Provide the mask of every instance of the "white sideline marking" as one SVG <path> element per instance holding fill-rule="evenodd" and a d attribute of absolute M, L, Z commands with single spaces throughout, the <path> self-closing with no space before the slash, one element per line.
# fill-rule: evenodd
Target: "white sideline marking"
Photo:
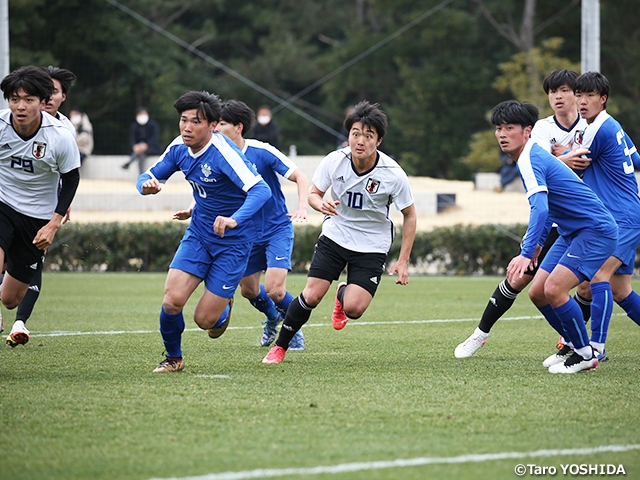
<path fill-rule="evenodd" d="M 499 460 L 538 457 L 547 457 L 573 455 L 590 455 L 595 453 L 612 452 L 622 452 L 640 449 L 640 444 L 631 444 L 629 445 L 613 445 L 585 448 L 545 450 L 539 450 L 531 452 L 507 452 L 488 454 L 471 454 L 452 457 L 421 457 L 410 459 L 399 459 L 387 461 L 362 462 L 304 468 L 266 469 L 232 472 L 226 472 L 196 476 L 161 478 L 154 478 L 150 480 L 236 480 L 295 475 L 338 474 L 348 472 L 428 465 L 435 464 L 453 464 L 474 463 Z"/>
<path fill-rule="evenodd" d="M 48 333 L 31 334 L 31 337 L 51 337 L 70 336 L 93 335 L 110 335 L 133 334 L 143 334 L 158 333 L 158 329 L 153 330 L 138 330 L 98 331 L 89 332 L 77 331 L 56 331 Z M 479 318 L 454 319 L 442 319 L 420 320 L 397 321 L 365 322 L 355 320 L 349 323 L 350 326 L 391 325 L 416 324 L 443 323 L 449 323 L 473 321 L 477 322 Z M 499 320 L 503 321 L 513 321 L 537 319 L 541 319 L 543 316 L 522 316 L 518 317 L 504 317 Z M 229 326 L 227 330 L 263 329 L 260 324 L 255 326 Z M 305 324 L 304 328 L 313 327 L 330 327 L 332 323 L 320 323 L 316 324 Z M 203 331 L 199 328 L 186 328 L 184 332 Z"/>

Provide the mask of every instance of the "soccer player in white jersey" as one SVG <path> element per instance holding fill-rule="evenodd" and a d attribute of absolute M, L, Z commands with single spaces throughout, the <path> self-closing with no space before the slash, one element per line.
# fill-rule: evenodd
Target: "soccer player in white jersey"
<path fill-rule="evenodd" d="M 546 359 L 543 364 L 552 373 L 570 374 L 595 368 L 598 364 L 595 350 L 591 346 L 580 307 L 569 292 L 580 283 L 591 279 L 615 250 L 618 236 L 618 228 L 612 215 L 593 191 L 568 166 L 546 151 L 529 137 L 538 116 L 538 109 L 533 105 L 512 100 L 500 103 L 492 110 L 491 123 L 496 127 L 495 134 L 501 149 L 516 161 L 530 206 L 530 218 L 520 254 L 512 259 L 507 268 L 507 279 L 510 283 L 524 276 L 526 271 L 538 262 L 538 257 L 552 224 L 556 222 L 559 236 L 547 253 L 534 277 L 529 290 L 529 297 L 553 328 L 573 346 L 572 354 L 561 361 L 548 364 Z"/>
<path fill-rule="evenodd" d="M 39 67 L 27 66 L 12 72 L 1 81 L 0 88 L 10 108 L 0 111 L 0 265 L 6 264 L 6 271 L 1 290 L 2 302 L 6 308 L 13 309 L 22 301 L 42 259 L 43 252 L 50 246 L 75 195 L 79 181 L 80 156 L 75 140 L 66 126 L 43 111 L 54 89 L 51 77 Z M 6 342 L 12 346 L 27 343 L 30 334 L 22 322 L 16 321 Z"/>
<path fill-rule="evenodd" d="M 70 131 L 75 138 L 76 132 L 75 128 L 68 118 L 59 111 L 60 106 L 66 99 L 67 93 L 76 79 L 75 75 L 67 69 L 50 66 L 42 69 L 51 77 L 54 86 L 54 90 L 49 100 L 45 105 L 44 111 L 61 121 Z M 45 255 L 43 255 L 42 262 L 40 262 L 28 290 L 16 311 L 15 322 L 23 322 L 19 326 L 22 333 L 18 338 L 28 341 L 28 331 L 24 328 L 33 311 L 42 289 L 42 272 L 44 267 Z M 14 347 L 17 345 L 9 334 L 6 340 L 7 344 Z M 70 218 L 70 209 L 68 209 L 62 223 L 65 224 Z"/>
<path fill-rule="evenodd" d="M 573 148 L 577 139 L 581 138 L 587 123 L 581 118 L 576 105 L 573 89 L 574 83 L 579 74 L 573 70 L 558 69 L 548 73 L 543 82 L 543 87 L 554 114 L 536 122 L 531 133 L 531 139 L 548 152 L 556 156 L 573 169 L 584 169 L 589 161 Z M 485 308 L 477 328 L 467 339 L 454 349 L 455 358 L 467 358 L 473 356 L 486 342 L 491 329 L 502 316 L 511 308 L 518 294 L 527 287 L 532 280 L 538 268 L 534 266 L 520 278 L 515 278 L 512 285 L 506 278 L 497 286 Z M 590 301 L 588 296 L 576 294 L 575 298 L 582 310 L 584 317 L 588 318 Z M 541 261 L 557 237 L 557 232 L 554 227 L 547 238 L 539 259 Z"/>
<path fill-rule="evenodd" d="M 263 359 L 263 363 L 274 364 L 282 362 L 292 337 L 309 319 L 312 311 L 320 302 L 329 289 L 332 281 L 337 280 L 347 266 L 347 282 L 338 283 L 331 325 L 337 330 L 343 329 L 349 319 L 360 318 L 370 304 L 379 284 L 395 230 L 388 214 L 392 202 L 403 214 L 403 235 L 399 258 L 389 271 L 398 274 L 396 284 L 408 284 L 408 263 L 416 232 L 416 209 L 407 176 L 397 162 L 378 150 L 387 129 L 387 117 L 377 104 L 361 101 L 344 121 L 349 135 L 349 146 L 331 153 L 322 160 L 313 176 L 309 202 L 310 206 L 325 215 L 321 235 L 317 242 L 309 271 L 306 285 L 302 293 L 291 302 L 275 345 Z M 330 187 L 330 197 L 324 198 Z"/>
<path fill-rule="evenodd" d="M 640 326 L 640 296 L 631 288 L 631 281 L 634 270 L 636 251 L 640 242 L 640 201 L 634 168 L 640 161 L 636 147 L 618 122 L 606 112 L 606 106 L 611 87 L 605 76 L 598 72 L 586 72 L 577 78 L 574 87 L 580 114 L 587 121 L 587 126 L 580 140 L 581 151 L 586 151 L 592 160 L 583 172 L 583 181 L 591 187 L 611 212 L 618 226 L 619 236 L 616 250 L 592 279 L 591 288 L 592 301 L 591 308 L 591 345 L 606 359 L 605 344 L 614 301 L 619 304 L 633 321 Z M 559 362 L 573 351 L 568 345 L 548 358 L 549 362 Z"/>
<path fill-rule="evenodd" d="M 204 281 L 205 289 L 194 310 L 194 320 L 201 329 L 206 329 L 211 338 L 217 338 L 225 331 L 229 323 L 234 293 L 245 271 L 252 242 L 261 234 L 262 224 L 261 206 L 272 196 L 270 189 L 236 145 L 224 135 L 212 132 L 220 118 L 220 102 L 218 97 L 209 93 L 191 91 L 181 96 L 174 105 L 180 116 L 179 122 L 181 138 L 174 141 L 148 171 L 140 175 L 137 181 L 137 188 L 144 196 L 161 192 L 161 184 L 177 171 L 182 171 L 193 190 L 193 196 L 196 204 L 192 211 L 192 219 L 170 265 L 165 285 L 165 292 L 160 315 L 160 330 L 167 356 L 153 372 L 177 372 L 184 368 L 181 345 L 181 337 L 185 327 L 183 307 L 200 283 Z"/>
<path fill-rule="evenodd" d="M 244 139 L 255 122 L 255 114 L 243 101 L 231 100 L 222 104 L 220 120 L 214 130 L 223 134 L 233 141 L 242 151 L 271 189 L 272 197 L 262 206 L 264 225 L 262 238 L 254 241 L 245 273 L 240 283 L 241 295 L 248 299 L 252 306 L 266 315 L 266 319 L 260 344 L 264 346 L 270 346 L 276 338 L 278 325 L 284 317 L 293 297 L 286 289 L 286 277 L 291 268 L 291 258 L 294 234 L 292 221 L 306 221 L 307 215 L 309 181 L 295 163 L 270 144 L 253 139 Z M 280 182 L 279 175 L 297 184 L 298 202 L 296 210 L 289 214 Z M 301 330 L 293 338 L 290 346 L 290 350 L 304 350 L 304 337 Z M 174 213 L 174 219 L 182 220 L 191 217 L 191 209 Z M 265 271 L 265 284 L 260 284 L 261 271 Z"/>

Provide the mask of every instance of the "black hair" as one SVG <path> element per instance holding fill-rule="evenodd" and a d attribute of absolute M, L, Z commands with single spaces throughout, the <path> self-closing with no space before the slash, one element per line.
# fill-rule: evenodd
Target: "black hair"
<path fill-rule="evenodd" d="M 191 91 L 184 94 L 174 103 L 174 107 L 180 115 L 187 110 L 196 109 L 198 117 L 206 118 L 208 123 L 216 122 L 220 120 L 221 104 L 220 98 L 217 95 L 209 93 L 205 91 Z"/>
<path fill-rule="evenodd" d="M 574 93 L 585 93 L 596 92 L 601 96 L 606 96 L 608 101 L 611 89 L 609 82 L 605 76 L 599 72 L 591 71 L 582 74 L 577 78 L 574 87 Z M 606 99 L 604 105 L 606 109 Z"/>
<path fill-rule="evenodd" d="M 62 93 L 66 95 L 70 88 L 77 79 L 75 75 L 70 70 L 57 67 L 49 66 L 47 67 L 43 67 L 43 69 L 50 77 L 59 81 L 62 89 Z"/>
<path fill-rule="evenodd" d="M 494 125 L 511 124 L 516 125 L 520 125 L 524 128 L 531 125 L 533 127 L 538 119 L 538 110 L 536 106 L 528 102 L 520 102 L 513 100 L 508 100 L 500 103 L 493 108 L 491 116 L 491 123 Z"/>
<path fill-rule="evenodd" d="M 363 127 L 368 127 L 374 129 L 381 140 L 385 135 L 388 125 L 387 116 L 379 107 L 378 103 L 372 104 L 364 99 L 356 105 L 351 113 L 346 118 L 344 122 L 344 126 L 349 133 L 354 123 L 361 123 Z"/>
<path fill-rule="evenodd" d="M 546 94 L 557 90 L 564 85 L 566 85 L 573 90 L 576 78 L 580 75 L 575 70 L 560 69 L 556 69 L 546 75 L 543 81 L 543 88 Z"/>
<path fill-rule="evenodd" d="M 29 95 L 37 96 L 41 101 L 48 102 L 54 90 L 54 84 L 49 74 L 39 67 L 31 66 L 26 66 L 18 69 L 5 76 L 0 84 L 0 89 L 2 90 L 4 98 L 7 100 L 21 88 Z"/>
<path fill-rule="evenodd" d="M 235 126 L 241 123 L 243 127 L 242 132 L 242 136 L 245 137 L 249 132 L 253 126 L 256 118 L 255 114 L 244 102 L 236 100 L 229 100 L 222 104 L 220 119 Z"/>

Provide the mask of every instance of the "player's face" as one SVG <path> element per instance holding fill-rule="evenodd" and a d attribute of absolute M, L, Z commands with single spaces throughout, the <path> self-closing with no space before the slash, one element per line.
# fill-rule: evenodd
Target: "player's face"
<path fill-rule="evenodd" d="M 56 79 L 52 79 L 54 86 L 54 92 L 45 106 L 45 111 L 50 114 L 54 116 L 56 115 L 60 107 L 61 103 L 66 100 L 66 94 L 62 93 L 62 88 L 60 82 Z"/>
<path fill-rule="evenodd" d="M 349 146 L 351 150 L 353 160 L 359 162 L 365 162 L 375 160 L 376 151 L 382 140 L 378 138 L 377 132 L 372 128 L 364 126 L 359 122 L 355 122 L 352 127 L 349 133 Z"/>
<path fill-rule="evenodd" d="M 206 146 L 211 138 L 212 132 L 216 125 L 216 122 L 209 123 L 206 118 L 199 117 L 196 109 L 183 111 L 180 117 L 179 126 L 182 139 L 185 145 L 191 148 L 192 152 L 196 153 Z"/>
<path fill-rule="evenodd" d="M 20 88 L 9 97 L 9 104 L 12 114 L 12 122 L 14 126 L 21 134 L 31 133 L 40 126 L 41 112 L 44 108 L 45 100 L 40 100 L 37 96 L 26 93 L 23 88 Z"/>
<path fill-rule="evenodd" d="M 596 91 L 591 92 L 580 92 L 575 94 L 579 111 L 581 116 L 586 119 L 587 123 L 592 123 L 597 115 L 604 109 L 604 105 L 607 99 L 607 96 L 602 96 Z"/>
<path fill-rule="evenodd" d="M 215 127 L 215 131 L 223 134 L 229 138 L 237 144 L 242 137 L 241 132 L 242 127 L 241 124 L 235 125 L 229 122 L 223 121 L 225 120 L 220 120 Z"/>
<path fill-rule="evenodd" d="M 571 111 L 576 112 L 576 98 L 572 88 L 567 85 L 562 85 L 556 90 L 549 90 L 548 97 L 549 103 L 555 114 L 563 115 L 568 113 Z"/>
<path fill-rule="evenodd" d="M 524 128 L 520 125 L 514 124 L 505 124 L 495 125 L 495 135 L 502 151 L 510 156 L 513 160 L 517 160 L 525 145 L 530 135 L 531 129 L 530 125 Z"/>

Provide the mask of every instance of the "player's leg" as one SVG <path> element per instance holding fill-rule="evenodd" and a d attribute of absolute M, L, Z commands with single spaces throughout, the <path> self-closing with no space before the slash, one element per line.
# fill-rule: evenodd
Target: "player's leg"
<path fill-rule="evenodd" d="M 16 321 L 21 321 L 26 324 L 32 313 L 41 291 L 42 283 L 42 277 L 44 261 L 44 256 L 43 256 L 34 276 L 23 299 L 17 308 L 16 317 Z"/>
<path fill-rule="evenodd" d="M 283 320 L 291 303 L 294 299 L 292 295 L 286 290 L 286 278 L 290 268 L 286 266 L 279 267 L 273 266 L 269 266 L 265 273 L 265 289 L 268 295 L 273 301 L 275 307 Z M 301 351 L 305 349 L 305 341 L 302 329 L 300 329 L 294 335 L 289 344 L 288 351 Z M 276 261 L 269 261 L 270 265 L 276 263 L 279 256 L 275 256 Z"/>

